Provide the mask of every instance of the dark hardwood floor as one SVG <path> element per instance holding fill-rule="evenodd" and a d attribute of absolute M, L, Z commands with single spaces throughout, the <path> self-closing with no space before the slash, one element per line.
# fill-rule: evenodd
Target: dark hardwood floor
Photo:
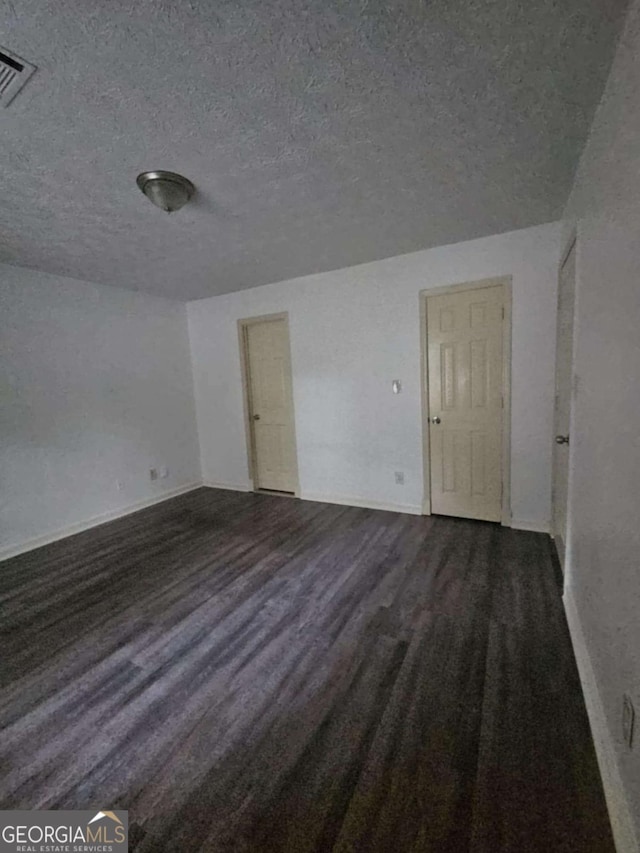
<path fill-rule="evenodd" d="M 0 808 L 129 808 L 131 851 L 503 851 L 614 851 L 591 738 L 561 601 L 558 572 L 548 537 L 474 521 L 421 517 L 217 490 L 203 489 L 7 561 L 0 568 L 2 620 Z"/>

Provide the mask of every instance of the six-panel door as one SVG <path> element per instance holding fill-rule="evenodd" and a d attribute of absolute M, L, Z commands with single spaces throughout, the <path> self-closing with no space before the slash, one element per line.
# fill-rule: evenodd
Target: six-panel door
<path fill-rule="evenodd" d="M 502 516 L 502 450 L 504 337 L 503 332 L 504 294 L 502 285 L 427 297 L 427 306 L 430 472 L 432 513 L 495 521 L 500 521 Z"/>
<path fill-rule="evenodd" d="M 253 435 L 255 488 L 294 492 L 296 487 L 294 427 L 288 328 L 284 319 L 250 323 L 246 328 L 247 355 L 250 390 L 250 415 Z"/>

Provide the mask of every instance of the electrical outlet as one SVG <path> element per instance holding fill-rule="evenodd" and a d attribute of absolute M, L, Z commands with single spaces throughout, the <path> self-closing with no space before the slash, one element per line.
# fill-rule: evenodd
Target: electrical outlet
<path fill-rule="evenodd" d="M 156 468 L 150 468 L 149 471 L 149 476 L 151 481 L 154 481 L 158 479 L 158 472 Z"/>
<path fill-rule="evenodd" d="M 404 485 L 404 472 L 400 471 L 396 471 L 395 474 L 395 483 L 399 485 Z"/>
<path fill-rule="evenodd" d="M 623 694 L 622 725 L 622 730 L 624 743 L 629 749 L 633 749 L 633 744 L 635 717 L 635 710 L 631 699 L 627 694 Z"/>
<path fill-rule="evenodd" d="M 159 470 L 159 475 L 161 479 L 166 479 L 168 476 L 168 469 L 166 466 L 162 466 Z"/>

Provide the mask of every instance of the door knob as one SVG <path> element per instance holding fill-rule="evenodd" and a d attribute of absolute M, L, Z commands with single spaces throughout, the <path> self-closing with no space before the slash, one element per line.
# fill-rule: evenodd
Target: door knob
<path fill-rule="evenodd" d="M 439 416 L 435 416 L 431 418 L 431 422 L 436 425 L 441 423 L 441 420 Z"/>
<path fill-rule="evenodd" d="M 258 414 L 254 414 L 253 416 L 253 420 L 256 420 L 254 421 L 260 420 L 260 415 Z"/>
<path fill-rule="evenodd" d="M 569 435 L 556 435 L 555 440 L 556 443 L 560 445 L 565 444 L 569 444 Z"/>

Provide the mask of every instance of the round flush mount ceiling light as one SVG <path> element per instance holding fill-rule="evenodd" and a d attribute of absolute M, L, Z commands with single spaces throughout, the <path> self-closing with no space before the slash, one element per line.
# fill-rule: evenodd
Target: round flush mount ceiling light
<path fill-rule="evenodd" d="M 186 178 L 176 173 L 156 170 L 141 173 L 137 178 L 137 185 L 152 203 L 169 213 L 179 210 L 189 201 L 195 191 L 194 185 Z"/>

